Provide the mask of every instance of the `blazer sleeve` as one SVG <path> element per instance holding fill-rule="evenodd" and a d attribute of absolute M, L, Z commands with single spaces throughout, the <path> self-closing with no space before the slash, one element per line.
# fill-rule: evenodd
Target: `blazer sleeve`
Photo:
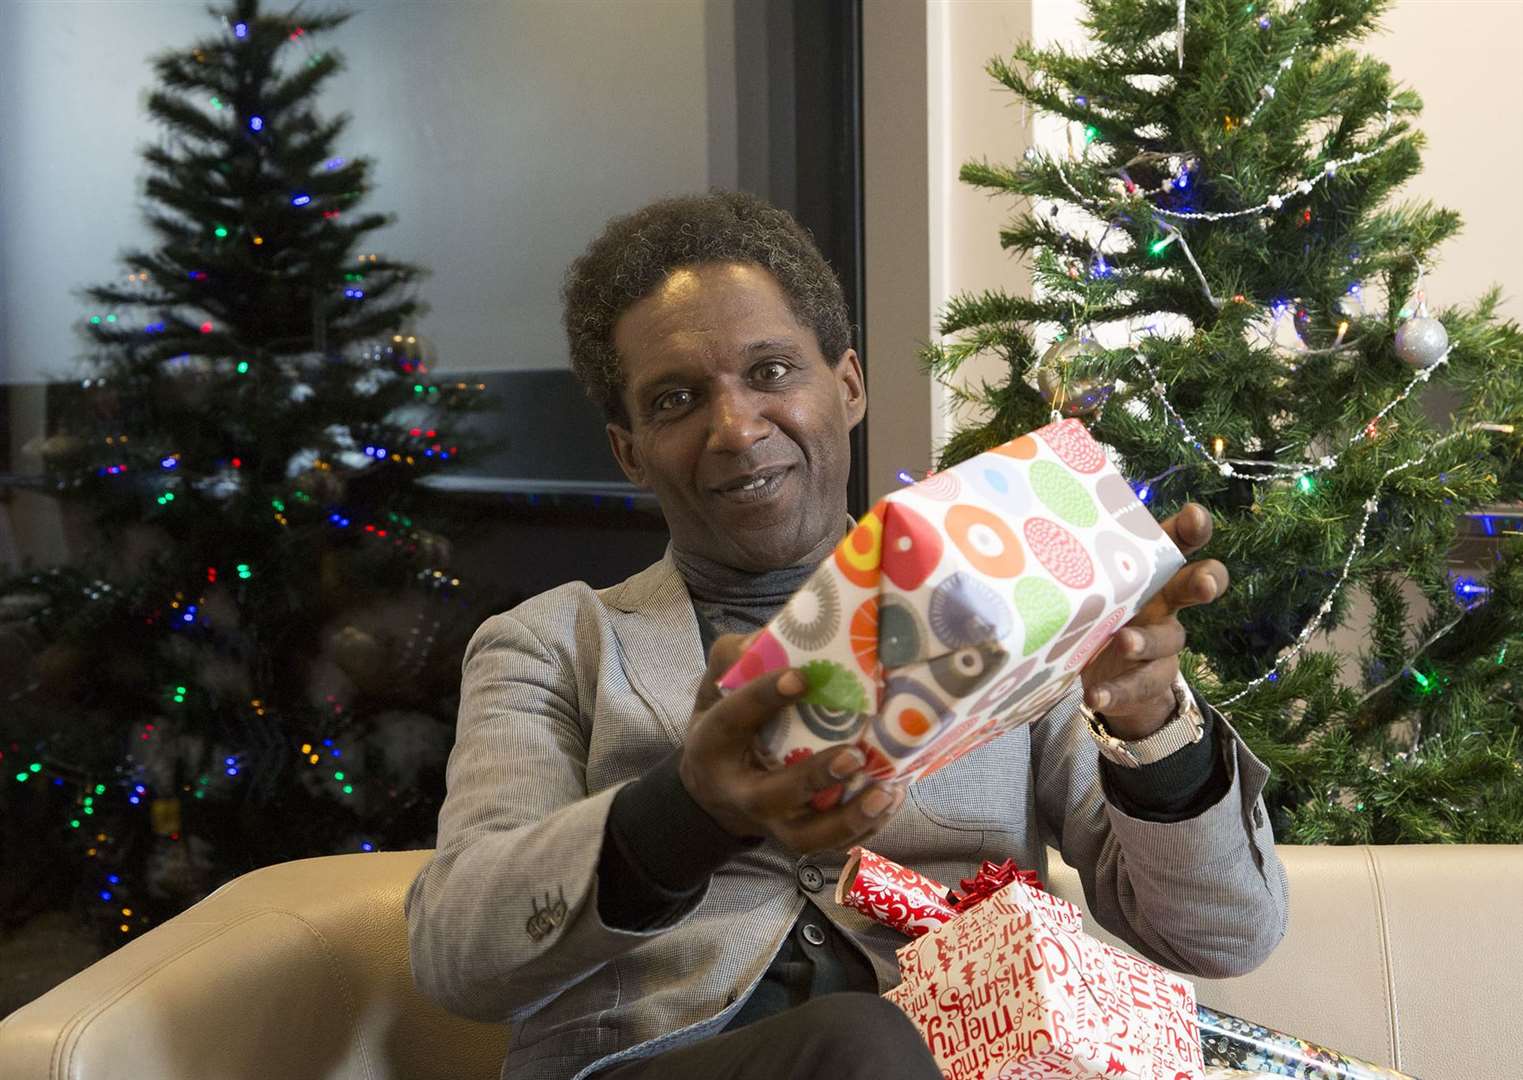
<path fill-rule="evenodd" d="M 1224 794 L 1194 817 L 1165 824 L 1129 816 L 1110 798 L 1099 766 L 1100 756 L 1078 710 L 1081 690 L 1070 693 L 1032 728 L 1031 740 L 1037 811 L 1043 836 L 1079 874 L 1091 912 L 1101 924 L 1156 961 L 1176 970 L 1214 979 L 1244 974 L 1261 964 L 1285 935 L 1288 913 L 1288 890 L 1261 795 L 1268 772 L 1219 712 L 1212 713 L 1230 782 Z"/>
<path fill-rule="evenodd" d="M 588 795 L 585 773 L 591 729 L 578 708 L 576 679 L 525 623 L 511 613 L 492 617 L 479 628 L 466 649 L 456 741 L 446 770 L 447 794 L 440 815 L 436 853 L 411 884 L 405 901 L 414 982 L 424 994 L 452 1012 L 481 1021 L 507 1021 L 531 1013 L 617 956 L 679 923 L 704 899 L 706 885 L 679 907 L 666 925 L 638 932 L 606 927 L 597 910 L 597 872 L 609 809 L 622 784 Z"/>

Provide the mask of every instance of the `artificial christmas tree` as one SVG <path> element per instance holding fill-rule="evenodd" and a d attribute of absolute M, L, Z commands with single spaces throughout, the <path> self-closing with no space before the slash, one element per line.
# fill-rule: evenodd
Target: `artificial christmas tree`
<path fill-rule="evenodd" d="M 362 212 L 371 163 L 334 154 L 347 120 L 320 118 L 313 100 L 342 62 L 314 43 L 348 16 L 265 11 L 258 0 L 239 0 L 216 11 L 218 34 L 155 60 L 159 84 L 147 104 L 166 137 L 146 150 L 148 222 L 158 246 L 125 255 L 126 281 L 91 288 L 87 331 L 95 352 L 59 433 L 39 445 L 49 486 L 96 540 L 76 564 L 22 574 L 0 589 L 0 616 L 13 642 L 0 742 L 7 771 L 5 831 L 8 880 L 76 884 L 93 919 L 113 941 L 124 941 L 248 868 L 292 857 L 430 843 L 453 718 L 460 647 L 481 613 L 448 569 L 450 524 L 425 526 L 431 508 L 416 481 L 459 456 L 447 426 L 478 401 L 476 384 L 433 381 L 410 322 L 421 310 L 412 288 L 421 271 L 359 247 L 387 218 Z"/>
<path fill-rule="evenodd" d="M 1000 235 L 1006 249 L 1030 256 L 1037 288 L 1030 299 L 996 291 L 953 298 L 925 359 L 961 402 L 983 410 L 940 450 L 944 468 L 1061 415 L 1082 417 L 1160 518 L 1192 499 L 1211 509 L 1216 535 L 1204 553 L 1226 563 L 1234 583 L 1223 599 L 1182 613 L 1191 647 L 1183 666 L 1276 771 L 1268 792 L 1281 839 L 1297 842 L 1523 841 L 1523 751 L 1517 695 L 1523 640 L 1523 544 L 1505 539 L 1479 571 L 1455 572 L 1447 562 L 1461 524 L 1523 499 L 1518 423 L 1523 423 L 1523 332 L 1498 316 L 1495 292 L 1472 306 L 1429 310 L 1422 269 L 1460 224 L 1453 212 L 1387 201 L 1419 168 L 1418 97 L 1394 85 L 1388 68 L 1348 47 L 1373 29 L 1385 0 L 1310 0 L 1297 4 L 1247 4 L 1234 0 L 1086 0 L 1089 53 L 1021 46 L 989 72 L 1033 107 L 1068 122 L 1068 147 L 1030 150 L 1017 164 L 968 163 L 962 180 L 992 192 L 1023 196 L 1027 206 Z M 1323 649 L 1316 635 L 1345 621 L 1360 590 L 1374 608 L 1365 651 L 1353 660 Z M 1008 377 L 974 390 L 952 379 L 961 364 L 982 354 L 1007 364 Z M 1059 340 L 1039 351 L 1037 330 Z"/>

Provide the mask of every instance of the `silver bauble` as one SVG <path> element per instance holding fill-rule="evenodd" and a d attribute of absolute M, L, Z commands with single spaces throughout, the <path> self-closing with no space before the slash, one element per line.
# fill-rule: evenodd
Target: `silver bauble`
<path fill-rule="evenodd" d="M 1406 320 L 1398 327 L 1395 338 L 1395 350 L 1398 356 L 1411 367 L 1421 369 L 1430 367 L 1439 361 L 1446 353 L 1449 345 L 1447 332 L 1439 320 L 1429 317 L 1414 317 Z"/>
<path fill-rule="evenodd" d="M 1075 377 L 1068 372 L 1073 360 L 1094 356 L 1101 351 L 1094 342 L 1072 335 L 1049 348 L 1040 361 L 1037 374 L 1037 389 L 1045 401 L 1059 410 L 1064 416 L 1073 417 L 1089 415 L 1101 407 L 1113 391 L 1113 383 L 1103 379 Z"/>

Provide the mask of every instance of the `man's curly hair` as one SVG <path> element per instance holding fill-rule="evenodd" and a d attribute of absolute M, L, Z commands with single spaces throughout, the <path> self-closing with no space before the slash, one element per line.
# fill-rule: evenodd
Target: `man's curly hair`
<path fill-rule="evenodd" d="M 712 262 L 750 263 L 768 270 L 778 282 L 797 321 L 813 330 L 827 362 L 834 368 L 852 340 L 841 284 L 804 229 L 786 212 L 749 193 L 716 191 L 658 201 L 630 214 L 612 219 L 583 255 L 571 264 L 563 286 L 564 314 L 573 370 L 591 399 L 612 422 L 630 425 L 622 394 L 626 380 L 613 344 L 614 325 L 628 308 L 652 292 L 677 268 Z"/>

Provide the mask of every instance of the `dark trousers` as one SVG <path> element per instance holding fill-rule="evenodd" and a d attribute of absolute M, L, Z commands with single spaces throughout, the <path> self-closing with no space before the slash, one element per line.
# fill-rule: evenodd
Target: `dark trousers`
<path fill-rule="evenodd" d="M 596 1080 L 812 1080 L 941 1080 L 942 1075 L 916 1027 L 896 1006 L 871 993 L 846 992 L 826 995 L 756 1022 L 662 1054 L 621 1065 L 596 1075 Z"/>

